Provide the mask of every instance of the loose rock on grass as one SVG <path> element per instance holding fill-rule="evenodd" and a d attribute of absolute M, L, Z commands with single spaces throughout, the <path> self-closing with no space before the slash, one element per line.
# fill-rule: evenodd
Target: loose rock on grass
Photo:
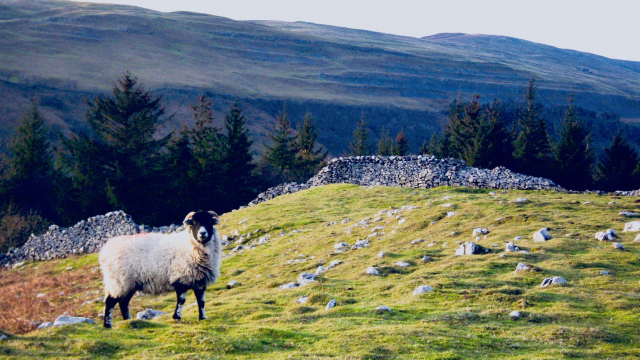
<path fill-rule="evenodd" d="M 482 248 L 478 245 L 472 242 L 464 242 L 460 247 L 460 248 L 455 251 L 455 255 L 469 255 L 480 254 L 482 250 Z"/>
<path fill-rule="evenodd" d="M 595 238 L 600 241 L 607 240 L 613 241 L 616 236 L 617 236 L 614 230 L 613 229 L 609 229 L 607 230 L 602 232 L 598 232 L 595 234 Z"/>
<path fill-rule="evenodd" d="M 427 285 L 422 285 L 424 286 L 419 286 L 414 290 L 412 295 L 416 296 L 419 295 L 420 295 L 433 291 L 433 289 L 431 286 Z"/>
<path fill-rule="evenodd" d="M 136 315 L 136 319 L 145 320 L 150 320 L 158 316 L 166 314 L 166 313 L 161 311 L 150 309 L 146 309 L 146 310 L 138 312 Z"/>
<path fill-rule="evenodd" d="M 632 222 L 626 223 L 624 228 L 623 232 L 639 232 L 640 230 L 640 221 L 634 221 Z"/>
<path fill-rule="evenodd" d="M 366 274 L 371 275 L 378 275 L 381 273 L 376 268 L 372 267 L 368 267 L 365 272 Z"/>
<path fill-rule="evenodd" d="M 548 233 L 549 228 L 542 228 L 533 234 L 533 237 L 534 241 L 539 242 L 543 242 L 554 238 Z"/>
<path fill-rule="evenodd" d="M 325 310 L 326 311 L 330 310 L 330 309 L 335 307 L 337 304 L 337 303 L 335 299 L 331 299 L 327 304 Z"/>
<path fill-rule="evenodd" d="M 61 326 L 74 324 L 81 323 L 95 324 L 95 321 L 91 319 L 82 317 L 76 317 L 64 315 L 60 315 L 62 316 L 58 316 L 54 322 L 53 326 Z"/>
<path fill-rule="evenodd" d="M 541 287 L 547 287 L 551 285 L 562 285 L 567 284 L 567 282 L 565 278 L 558 276 L 554 276 L 556 277 L 549 278 L 545 278 L 540 286 Z"/>

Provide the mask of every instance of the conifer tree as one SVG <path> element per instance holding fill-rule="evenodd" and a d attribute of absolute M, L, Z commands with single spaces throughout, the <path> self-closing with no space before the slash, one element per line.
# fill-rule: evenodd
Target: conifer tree
<path fill-rule="evenodd" d="M 419 154 L 422 155 L 428 155 L 430 154 L 429 147 L 429 142 L 428 144 L 426 139 L 425 139 L 422 144 L 419 150 Z"/>
<path fill-rule="evenodd" d="M 444 130 L 444 134 L 448 141 L 448 151 L 455 157 L 463 160 L 468 161 L 470 150 L 474 145 L 472 139 L 478 130 L 479 124 L 480 108 L 481 106 L 478 95 L 474 95 L 473 99 L 466 105 L 459 98 L 449 105 L 448 122 L 445 126 Z"/>
<path fill-rule="evenodd" d="M 442 140 L 448 142 L 440 147 L 446 145 L 450 155 L 463 160 L 469 165 L 479 167 L 493 167 L 499 165 L 506 165 L 510 151 L 510 140 L 500 119 L 500 107 L 497 99 L 492 105 L 484 106 L 479 102 L 479 96 L 474 95 L 471 101 L 465 104 L 459 100 L 455 101 L 450 107 L 448 118 L 449 122 L 445 127 L 445 135 Z"/>
<path fill-rule="evenodd" d="M 486 107 L 483 112 L 479 126 L 472 140 L 473 146 L 469 154 L 468 163 L 478 167 L 491 168 L 498 166 L 508 166 L 511 162 L 512 147 L 511 143 L 512 139 L 509 133 L 505 130 L 504 125 L 500 118 L 500 105 L 497 99 L 494 103 Z"/>
<path fill-rule="evenodd" d="M 441 142 L 437 134 L 434 132 L 430 140 L 428 150 L 428 154 L 432 155 L 439 158 L 443 158 L 442 152 L 440 150 L 440 144 Z"/>
<path fill-rule="evenodd" d="M 224 126 L 226 132 L 222 137 L 222 162 L 224 169 L 224 182 L 225 194 L 232 197 L 227 203 L 233 208 L 247 203 L 254 194 L 255 178 L 253 173 L 255 166 L 251 152 L 251 147 L 254 143 L 250 138 L 246 119 L 238 99 L 235 100 L 225 117 Z"/>
<path fill-rule="evenodd" d="M 165 176 L 156 180 L 157 181 L 166 180 L 160 185 L 162 189 L 161 193 L 167 204 L 172 205 L 162 210 L 166 215 L 157 220 L 164 223 L 176 222 L 176 218 L 192 211 L 197 208 L 199 209 L 205 207 L 197 207 L 196 202 L 205 197 L 199 194 L 203 187 L 199 186 L 207 180 L 201 176 L 203 168 L 201 164 L 194 155 L 190 138 L 191 132 L 184 126 L 169 142 L 167 146 L 167 154 L 163 158 L 163 164 L 162 169 Z"/>
<path fill-rule="evenodd" d="M 389 134 L 389 131 L 383 127 L 381 131 L 380 139 L 378 140 L 377 147 L 377 155 L 384 156 L 389 156 L 393 154 L 393 141 Z"/>
<path fill-rule="evenodd" d="M 187 132 L 189 138 L 189 142 L 193 148 L 193 154 L 197 160 L 206 171 L 211 171 L 210 167 L 217 167 L 220 160 L 222 144 L 220 138 L 219 129 L 213 126 L 214 117 L 213 117 L 210 100 L 203 94 L 199 96 L 198 104 L 191 106 L 195 124 L 194 128 Z"/>
<path fill-rule="evenodd" d="M 564 113 L 561 128 L 559 141 L 555 147 L 554 151 L 555 169 L 554 180 L 560 185 L 571 190 L 587 190 L 592 184 L 592 169 L 593 161 L 592 150 L 590 147 L 590 136 L 589 132 L 583 124 L 579 121 L 579 117 L 574 106 L 574 99 L 572 94 L 569 99 L 569 104 Z"/>
<path fill-rule="evenodd" d="M 604 155 L 600 158 L 596 167 L 595 176 L 596 184 L 600 190 L 608 191 L 625 190 L 635 190 L 640 188 L 639 180 L 634 176 L 635 167 L 638 162 L 638 154 L 627 142 L 620 131 L 613 137 L 610 146 L 604 149 Z"/>
<path fill-rule="evenodd" d="M 545 120 L 540 117 L 542 106 L 536 102 L 537 88 L 533 77 L 529 82 L 525 96 L 525 103 L 519 107 L 517 118 L 519 133 L 514 143 L 514 150 L 513 155 L 515 160 L 516 170 L 526 174 L 537 176 L 547 176 L 550 160 L 550 147 Z"/>
<path fill-rule="evenodd" d="M 93 100 L 87 100 L 88 109 L 86 113 L 87 122 L 95 135 L 79 134 L 63 140 L 63 162 L 73 181 L 73 187 L 71 196 L 75 196 L 78 203 L 76 207 L 82 217 L 120 208 L 142 222 L 156 223 L 158 214 L 159 190 L 155 186 L 162 175 L 158 168 L 161 156 L 160 149 L 166 145 L 171 135 L 158 139 L 153 138 L 157 127 L 165 121 L 163 118 L 165 110 L 161 104 L 161 96 L 155 97 L 141 86 L 136 78 L 126 71 L 117 81 L 113 88 L 111 97 L 96 95 Z"/>
<path fill-rule="evenodd" d="M 224 139 L 217 127 L 213 126 L 214 119 L 212 111 L 212 102 L 203 94 L 201 94 L 196 105 L 191 105 L 195 126 L 191 129 L 185 131 L 183 136 L 187 136 L 188 141 L 181 140 L 173 145 L 178 146 L 173 148 L 187 156 L 189 155 L 184 148 L 185 143 L 190 150 L 192 160 L 184 159 L 190 163 L 182 165 L 191 168 L 185 170 L 189 174 L 188 179 L 178 173 L 177 178 L 182 177 L 191 184 L 189 194 L 185 195 L 188 200 L 188 206 L 192 209 L 213 209 L 223 212 L 230 209 L 224 196 L 224 182 L 219 179 L 226 179 L 225 166 L 221 166 L 224 146 Z M 174 193 L 181 193 L 181 190 Z"/>
<path fill-rule="evenodd" d="M 284 179 L 288 176 L 294 165 L 296 149 L 295 146 L 295 137 L 292 133 L 290 122 L 287 118 L 286 105 L 285 105 L 281 116 L 276 116 L 277 122 L 268 136 L 271 141 L 271 145 L 266 145 L 265 159 L 269 164 L 275 168 L 279 176 Z"/>
<path fill-rule="evenodd" d="M 6 178 L 1 190 L 4 205 L 11 202 L 25 210 L 30 209 L 38 212 L 50 220 L 56 220 L 53 192 L 54 172 L 51 145 L 47 137 L 48 128 L 40 112 L 34 98 L 30 108 L 26 110 L 17 129 L 17 134 L 11 139 L 8 150 L 11 156 L 9 160 Z"/>
<path fill-rule="evenodd" d="M 351 156 L 365 156 L 370 154 L 370 146 L 368 136 L 369 129 L 368 129 L 364 119 L 364 115 L 362 115 L 361 120 L 357 125 L 354 131 L 354 138 L 350 144 Z"/>
<path fill-rule="evenodd" d="M 393 147 L 393 154 L 397 156 L 404 156 L 408 154 L 409 150 L 409 144 L 405 134 L 402 128 L 398 133 L 396 137 L 394 146 Z"/>
<path fill-rule="evenodd" d="M 317 144 L 318 131 L 316 127 L 316 123 L 311 114 L 306 113 L 302 123 L 298 126 L 295 147 L 297 151 L 295 159 L 296 181 L 305 181 L 312 177 L 325 164 L 324 159 L 329 155 L 327 151 Z"/>

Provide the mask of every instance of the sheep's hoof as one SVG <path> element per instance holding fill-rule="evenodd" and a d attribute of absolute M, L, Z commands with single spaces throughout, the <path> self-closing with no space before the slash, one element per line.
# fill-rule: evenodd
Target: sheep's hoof
<path fill-rule="evenodd" d="M 173 319 L 177 320 L 181 320 L 181 317 L 177 315 L 174 314 L 173 317 Z"/>
<path fill-rule="evenodd" d="M 206 316 L 203 316 L 199 317 L 200 322 L 201 320 L 205 320 L 208 318 Z"/>
<path fill-rule="evenodd" d="M 111 327 L 112 329 L 112 325 L 110 324 L 105 324 L 107 323 L 103 324 L 104 328 L 110 329 Z"/>

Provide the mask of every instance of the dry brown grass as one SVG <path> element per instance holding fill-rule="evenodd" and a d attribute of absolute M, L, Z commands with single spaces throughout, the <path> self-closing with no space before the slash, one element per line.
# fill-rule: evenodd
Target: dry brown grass
<path fill-rule="evenodd" d="M 48 223 L 38 213 L 32 210 L 27 210 L 21 209 L 13 203 L 9 203 L 4 209 L 0 210 L 0 252 L 5 252 L 11 247 L 15 247 L 23 245 L 32 233 L 40 233 L 46 230 Z"/>
<path fill-rule="evenodd" d="M 36 268 L 13 270 L 0 270 L 0 329 L 11 333 L 22 334 L 33 330 L 37 328 L 36 322 L 53 321 L 57 316 L 65 314 L 73 316 L 97 317 L 98 313 L 95 306 L 88 305 L 82 306 L 84 301 L 102 299 L 102 293 L 95 294 L 97 290 L 94 285 L 101 276 L 99 271 L 94 271 L 91 266 L 75 269 L 62 271 L 54 269 L 54 264 L 48 263 L 38 263 Z M 43 297 L 38 298 L 37 294 L 47 294 Z"/>

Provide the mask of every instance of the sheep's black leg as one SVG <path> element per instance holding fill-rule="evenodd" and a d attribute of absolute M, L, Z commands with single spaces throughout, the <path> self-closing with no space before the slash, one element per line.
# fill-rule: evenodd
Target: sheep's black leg
<path fill-rule="evenodd" d="M 204 288 L 202 289 L 194 289 L 194 293 L 196 297 L 198 305 L 199 311 L 199 320 L 203 320 L 206 319 L 205 306 L 205 293 L 206 289 Z"/>
<path fill-rule="evenodd" d="M 110 328 L 112 327 L 113 317 L 114 308 L 117 303 L 118 303 L 118 299 L 114 298 L 109 295 L 105 300 L 104 322 L 103 326 L 106 328 Z"/>
<path fill-rule="evenodd" d="M 129 306 L 129 303 L 131 299 L 135 293 L 135 291 L 133 291 L 128 294 L 119 300 L 120 309 L 124 320 L 128 320 L 132 318 L 131 317 Z"/>
<path fill-rule="evenodd" d="M 177 304 L 176 309 L 173 316 L 173 319 L 179 320 L 181 319 L 182 311 L 185 302 L 188 289 L 188 288 L 182 285 L 174 285 L 175 291 L 176 289 L 177 300 Z"/>

